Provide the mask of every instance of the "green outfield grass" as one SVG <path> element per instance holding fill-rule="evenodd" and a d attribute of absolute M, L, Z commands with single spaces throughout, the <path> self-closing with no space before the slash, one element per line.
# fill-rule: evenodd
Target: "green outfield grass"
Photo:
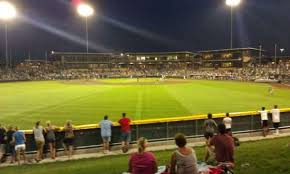
<path fill-rule="evenodd" d="M 161 81 L 158 79 L 141 79 L 138 84 L 135 79 L 110 79 L 108 80 L 84 81 L 52 81 L 30 82 L 4 83 L 0 83 L 0 123 L 18 125 L 22 128 L 31 128 L 36 120 L 44 121 L 49 120 L 58 125 L 62 125 L 68 119 L 73 120 L 75 125 L 96 123 L 100 121 L 106 113 L 111 119 L 115 121 L 119 119 L 122 112 L 126 112 L 132 119 L 139 119 L 158 118 L 178 116 L 185 116 L 204 113 L 237 112 L 241 111 L 256 110 L 262 106 L 271 107 L 276 103 L 281 107 L 290 107 L 290 89 L 274 89 L 274 96 L 269 96 L 268 93 L 269 84 L 242 83 L 244 82 L 223 81 L 181 80 L 172 79 Z"/>
<path fill-rule="evenodd" d="M 265 140 L 253 142 L 242 143 L 240 147 L 236 148 L 235 157 L 236 163 L 235 174 L 286 174 L 290 173 L 290 168 L 289 164 L 290 158 L 289 137 L 285 138 L 281 138 L 272 140 Z M 61 174 L 65 173 L 74 174 L 120 174 L 128 169 L 128 155 L 123 156 L 114 156 L 95 159 L 89 159 L 74 161 L 52 163 L 50 164 L 28 165 L 13 167 L 0 168 L 1 174 Z M 170 158 L 172 151 L 163 151 L 155 153 L 159 165 L 165 165 L 169 163 Z M 198 148 L 193 148 L 196 150 L 198 159 L 201 160 L 204 158 L 204 147 L 200 147 Z M 244 167 L 248 162 L 249 166 Z"/>

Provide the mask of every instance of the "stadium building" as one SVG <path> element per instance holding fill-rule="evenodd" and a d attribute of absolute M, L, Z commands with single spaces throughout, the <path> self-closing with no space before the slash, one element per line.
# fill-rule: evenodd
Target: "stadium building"
<path fill-rule="evenodd" d="M 56 52 L 52 51 L 51 57 L 54 64 L 59 66 L 63 68 L 83 69 L 124 68 L 153 68 L 157 69 L 166 68 L 182 68 L 180 69 L 193 68 L 239 68 L 245 66 L 250 63 L 257 63 L 263 51 L 259 49 L 253 48 L 237 48 L 233 49 L 226 49 L 216 50 L 200 51 L 195 53 L 186 51 L 178 52 L 165 52 L 129 53 L 87 53 L 65 52 Z M 267 59 L 262 59 L 263 62 Z"/>
<path fill-rule="evenodd" d="M 63 52 L 52 52 L 52 60 L 55 64 L 65 68 L 87 68 L 91 69 L 98 68 L 129 68 L 133 66 L 136 67 L 159 68 L 167 67 L 172 65 L 176 66 L 178 65 L 184 67 L 188 65 L 192 65 L 194 60 L 193 58 L 195 54 L 191 52 L 165 52 L 143 53 L 117 53 L 119 54 L 111 53 L 85 53 Z"/>
<path fill-rule="evenodd" d="M 233 49 L 226 49 L 214 50 L 200 51 L 198 52 L 198 56 L 195 57 L 195 62 L 198 62 L 199 66 L 205 68 L 233 68 L 231 67 L 239 68 L 243 67 L 251 63 L 259 63 L 260 53 L 262 57 L 262 52 L 264 52 L 265 51 L 255 48 L 235 48 Z M 264 61 L 266 59 L 262 59 L 261 62 L 262 60 Z"/>

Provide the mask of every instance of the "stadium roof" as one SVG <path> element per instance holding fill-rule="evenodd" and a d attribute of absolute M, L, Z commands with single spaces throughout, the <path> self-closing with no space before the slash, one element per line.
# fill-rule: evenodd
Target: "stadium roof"
<path fill-rule="evenodd" d="M 226 49 L 212 50 L 198 51 L 198 53 L 208 53 L 217 52 L 221 52 L 236 51 L 249 50 L 256 51 L 260 51 L 260 49 L 258 48 L 246 47 L 248 48 L 240 48 Z M 264 52 L 265 52 L 265 50 L 261 50 Z"/>
<path fill-rule="evenodd" d="M 93 53 L 79 52 L 59 52 L 51 51 L 51 54 L 54 55 L 116 55 L 116 53 Z"/>
<path fill-rule="evenodd" d="M 176 54 L 194 54 L 193 52 L 185 51 L 179 51 L 177 52 L 133 52 L 125 53 L 125 55 L 161 55 Z"/>

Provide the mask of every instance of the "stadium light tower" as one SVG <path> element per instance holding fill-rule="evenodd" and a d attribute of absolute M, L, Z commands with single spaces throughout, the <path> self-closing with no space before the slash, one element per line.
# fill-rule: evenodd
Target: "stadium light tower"
<path fill-rule="evenodd" d="M 86 28 L 86 49 L 87 53 L 89 52 L 89 48 L 88 33 L 88 17 L 92 16 L 94 14 L 94 10 L 93 7 L 88 4 L 82 3 L 77 6 L 77 11 L 80 16 L 85 18 Z"/>
<path fill-rule="evenodd" d="M 17 14 L 15 6 L 11 3 L 7 1 L 0 1 L 0 19 L 4 21 L 5 25 L 5 53 L 6 65 L 6 69 L 8 69 L 9 62 L 8 57 L 8 21 L 11 20 L 16 17 Z"/>
<path fill-rule="evenodd" d="M 233 9 L 238 6 L 241 2 L 241 0 L 226 0 L 226 5 L 230 6 L 231 10 L 231 26 L 230 41 L 230 47 L 232 50 L 233 46 Z"/>

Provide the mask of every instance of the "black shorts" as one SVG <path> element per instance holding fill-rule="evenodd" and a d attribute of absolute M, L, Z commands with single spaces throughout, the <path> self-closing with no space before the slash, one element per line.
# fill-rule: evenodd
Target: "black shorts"
<path fill-rule="evenodd" d="M 121 135 L 121 141 L 128 142 L 132 141 L 131 140 L 131 132 L 125 133 L 126 132 L 122 132 Z"/>
<path fill-rule="evenodd" d="M 268 127 L 268 120 L 262 120 L 262 127 Z"/>
<path fill-rule="evenodd" d="M 9 153 L 14 156 L 16 152 L 15 151 L 15 146 L 9 143 L 8 143 L 6 147 L 6 152 Z"/>
<path fill-rule="evenodd" d="M 280 125 L 280 123 L 273 123 L 273 127 L 276 129 L 278 129 Z"/>
<path fill-rule="evenodd" d="M 47 143 L 55 143 L 57 141 L 54 139 L 47 139 Z"/>
<path fill-rule="evenodd" d="M 213 137 L 214 133 L 212 132 L 205 132 L 204 135 L 205 138 L 208 139 L 212 137 Z"/>
<path fill-rule="evenodd" d="M 73 146 L 74 142 L 74 138 L 65 138 L 64 141 L 63 141 L 66 146 Z"/>

